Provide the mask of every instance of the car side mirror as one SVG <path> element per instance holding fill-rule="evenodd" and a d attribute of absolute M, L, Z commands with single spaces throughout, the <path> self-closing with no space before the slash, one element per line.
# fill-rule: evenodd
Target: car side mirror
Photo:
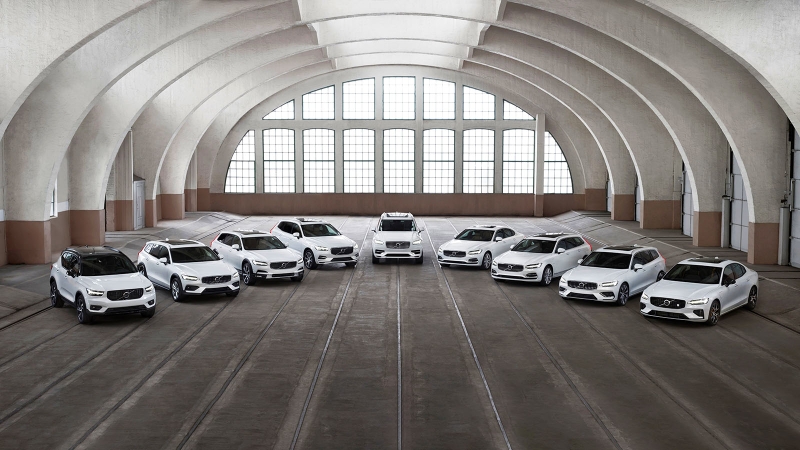
<path fill-rule="evenodd" d="M 728 287 L 737 283 L 736 282 L 734 279 L 730 279 L 723 282 L 723 283 L 725 287 Z"/>
<path fill-rule="evenodd" d="M 293 235 L 293 236 L 298 239 L 300 238 L 300 236 L 299 232 L 295 232 L 291 234 Z"/>
<path fill-rule="evenodd" d="M 163 258 L 159 258 L 159 262 L 165 265 L 169 262 L 168 261 L 166 257 L 161 257 Z"/>
<path fill-rule="evenodd" d="M 560 254 L 564 253 L 566 251 L 565 248 L 559 248 L 558 250 L 557 248 L 557 253 Z"/>
<path fill-rule="evenodd" d="M 660 272 L 657 276 L 657 281 L 659 281 L 663 279 L 665 275 L 664 273 Z"/>
<path fill-rule="evenodd" d="M 509 249 L 513 249 L 515 246 L 516 245 L 513 245 L 509 246 Z"/>
<path fill-rule="evenodd" d="M 74 278 L 76 275 L 75 271 L 71 269 L 68 269 L 66 272 L 67 275 Z"/>
<path fill-rule="evenodd" d="M 232 249 L 237 250 L 237 251 L 240 250 L 240 245 L 238 244 L 233 244 L 232 247 Z"/>
<path fill-rule="evenodd" d="M 499 236 L 495 238 L 495 242 L 499 242 L 503 240 L 503 238 Z"/>
<path fill-rule="evenodd" d="M 577 264 L 581 264 L 583 261 L 583 259 L 578 259 L 577 262 Z"/>
<path fill-rule="evenodd" d="M 635 264 L 633 268 L 635 272 L 636 271 L 643 269 L 643 265 L 641 264 Z"/>

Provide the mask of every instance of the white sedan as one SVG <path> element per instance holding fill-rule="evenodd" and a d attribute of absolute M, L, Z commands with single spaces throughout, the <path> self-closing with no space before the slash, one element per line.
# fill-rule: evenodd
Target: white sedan
<path fill-rule="evenodd" d="M 506 252 L 524 237 L 512 229 L 493 225 L 485 225 L 468 228 L 455 235 L 453 239 L 441 245 L 438 250 L 437 257 L 441 266 L 446 267 L 450 265 L 461 265 L 479 267 L 488 270 L 491 266 L 493 259 Z"/>
<path fill-rule="evenodd" d="M 750 310 L 755 309 L 758 297 L 758 273 L 735 261 L 704 257 L 687 259 L 677 264 L 657 283 L 645 290 L 640 299 L 640 311 L 644 316 L 701 322 L 711 325 L 716 325 L 721 315 L 743 306 Z"/>
<path fill-rule="evenodd" d="M 542 233 L 523 239 L 508 252 L 495 259 L 492 265 L 491 275 L 494 279 L 533 282 L 538 282 L 545 286 L 549 285 L 555 277 L 578 265 L 578 260 L 590 253 L 591 247 L 580 235 L 560 233 Z"/>

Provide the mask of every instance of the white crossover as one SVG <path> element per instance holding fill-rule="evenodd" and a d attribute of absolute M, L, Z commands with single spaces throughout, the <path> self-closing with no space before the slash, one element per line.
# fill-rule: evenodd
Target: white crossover
<path fill-rule="evenodd" d="M 755 309 L 758 297 L 758 273 L 737 262 L 715 258 L 704 257 L 687 259 L 675 265 L 662 279 L 645 290 L 640 299 L 640 311 L 644 316 L 701 322 L 714 326 L 719 320 L 720 316 L 742 306 L 750 310 Z"/>
<path fill-rule="evenodd" d="M 506 252 L 524 237 L 512 229 L 494 225 L 482 225 L 468 228 L 455 235 L 453 240 L 448 241 L 440 246 L 437 253 L 437 258 L 441 266 L 446 267 L 450 265 L 460 265 L 480 267 L 484 269 L 490 269 L 493 259 Z"/>
<path fill-rule="evenodd" d="M 549 285 L 553 279 L 577 265 L 577 261 L 591 252 L 591 247 L 580 235 L 560 233 L 543 233 L 524 238 L 511 247 L 510 251 L 496 258 L 492 264 L 491 275 L 494 279 L 533 282 L 537 282 L 545 286 Z"/>
<path fill-rule="evenodd" d="M 316 219 L 297 218 L 282 220 L 270 232 L 290 248 L 297 251 L 302 255 L 306 269 L 314 269 L 319 265 L 335 263 L 343 263 L 351 268 L 357 264 L 359 252 L 358 245 L 355 241 L 341 234 L 333 225 L 328 222 Z"/>
<path fill-rule="evenodd" d="M 425 230 L 419 228 L 412 214 L 395 212 L 393 213 L 383 213 L 376 229 L 371 230 L 374 234 L 372 242 L 372 262 L 377 263 L 388 258 L 411 259 L 419 265 L 423 262 L 422 236 L 419 234 Z"/>
<path fill-rule="evenodd" d="M 240 287 L 238 272 L 222 261 L 216 253 L 207 246 L 198 241 L 178 239 L 172 240 L 149 241 L 138 254 L 138 267 L 140 272 L 147 277 L 156 285 L 169 289 L 174 301 L 180 302 L 188 295 L 199 295 L 224 293 L 229 296 L 234 296 L 238 295 Z"/>
<path fill-rule="evenodd" d="M 128 257 L 118 250 L 108 247 L 72 247 L 64 250 L 59 259 L 52 265 L 50 275 L 50 293 L 51 305 L 56 308 L 63 307 L 65 300 L 76 308 L 78 321 L 83 324 L 90 324 L 96 315 L 132 314 L 138 313 L 145 317 L 153 317 L 156 307 L 156 297 L 153 284 L 138 272 L 136 267 Z"/>
<path fill-rule="evenodd" d="M 578 266 L 563 275 L 559 284 L 559 294 L 564 298 L 589 300 L 605 302 L 615 302 L 619 306 L 625 305 L 630 297 L 641 292 L 665 275 L 665 261 L 656 248 L 637 246 L 611 246 L 598 249 L 582 260 Z"/>
<path fill-rule="evenodd" d="M 280 278 L 289 278 L 294 281 L 302 281 L 304 274 L 303 260 L 299 252 L 288 248 L 276 237 L 267 232 L 252 230 L 239 230 L 221 233 L 211 242 L 211 248 L 230 266 L 241 273 L 241 280 L 247 285 L 254 285 L 257 278 L 271 279 Z"/>

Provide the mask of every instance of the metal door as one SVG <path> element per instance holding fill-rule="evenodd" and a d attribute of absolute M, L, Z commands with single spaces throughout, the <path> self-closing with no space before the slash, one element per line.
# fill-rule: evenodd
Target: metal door
<path fill-rule="evenodd" d="M 732 187 L 731 206 L 730 241 L 730 246 L 735 249 L 747 252 L 748 248 L 749 207 L 742 176 L 738 163 L 735 157 L 731 154 L 731 183 Z"/>
<path fill-rule="evenodd" d="M 682 195 L 681 199 L 682 207 L 682 233 L 688 236 L 692 236 L 693 230 L 693 204 L 691 184 L 688 179 L 685 164 L 683 165 L 682 180 Z"/>
<path fill-rule="evenodd" d="M 145 181 L 135 181 L 134 183 L 134 229 L 137 230 L 145 227 Z"/>
<path fill-rule="evenodd" d="M 795 130 L 793 142 L 792 161 L 792 170 L 791 174 L 792 180 L 792 196 L 790 238 L 790 265 L 796 267 L 800 267 L 800 133 Z"/>

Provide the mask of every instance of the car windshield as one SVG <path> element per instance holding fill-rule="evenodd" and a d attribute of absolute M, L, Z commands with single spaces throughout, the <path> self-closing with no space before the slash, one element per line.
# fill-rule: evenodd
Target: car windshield
<path fill-rule="evenodd" d="M 242 238 L 243 244 L 245 250 L 263 250 L 284 249 L 286 247 L 280 240 L 273 236 L 260 236 L 256 237 L 246 237 Z"/>
<path fill-rule="evenodd" d="M 117 275 L 128 274 L 137 272 L 137 269 L 126 255 L 94 255 L 83 257 L 81 264 L 81 276 L 94 276 Z"/>
<path fill-rule="evenodd" d="M 314 224 L 302 225 L 303 234 L 307 237 L 317 237 L 334 236 L 338 236 L 341 234 L 334 227 L 328 224 Z"/>
<path fill-rule="evenodd" d="M 524 239 L 517 244 L 517 245 L 513 247 L 512 251 L 518 252 L 541 253 L 552 253 L 556 244 L 556 240 L 528 239 Z"/>
<path fill-rule="evenodd" d="M 611 269 L 627 269 L 629 268 L 632 256 L 631 254 L 610 252 L 593 252 L 582 261 L 581 266 L 606 268 Z"/>
<path fill-rule="evenodd" d="M 191 247 L 175 247 L 171 249 L 172 263 L 188 263 L 197 262 L 216 261 L 220 259 L 210 248 L 203 246 L 195 246 Z"/>
<path fill-rule="evenodd" d="M 383 219 L 380 224 L 379 231 L 417 231 L 413 220 L 409 219 Z"/>
<path fill-rule="evenodd" d="M 682 282 L 704 284 L 719 284 L 722 272 L 722 267 L 690 264 L 677 264 L 664 276 L 663 280 Z"/>
<path fill-rule="evenodd" d="M 455 238 L 456 240 L 477 241 L 491 241 L 491 240 L 495 231 L 491 230 L 467 229 L 458 234 Z"/>

